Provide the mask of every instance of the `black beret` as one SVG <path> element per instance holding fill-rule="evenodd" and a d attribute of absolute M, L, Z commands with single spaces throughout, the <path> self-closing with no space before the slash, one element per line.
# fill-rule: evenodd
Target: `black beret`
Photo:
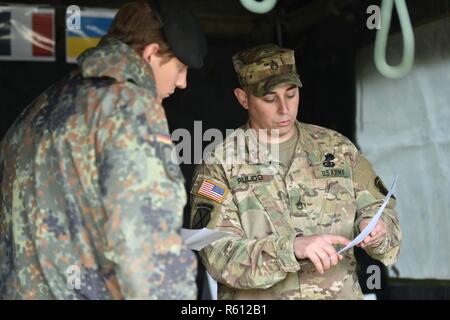
<path fill-rule="evenodd" d="M 151 0 L 149 2 L 151 7 L 162 22 L 165 38 L 176 57 L 183 63 L 189 67 L 194 68 L 201 68 L 207 52 L 207 46 L 205 37 L 201 31 L 198 24 L 193 15 L 186 5 L 184 0 Z"/>

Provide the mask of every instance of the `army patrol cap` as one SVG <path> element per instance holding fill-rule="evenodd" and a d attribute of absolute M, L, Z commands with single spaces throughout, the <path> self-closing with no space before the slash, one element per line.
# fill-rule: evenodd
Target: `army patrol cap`
<path fill-rule="evenodd" d="M 303 87 L 296 69 L 294 51 L 289 49 L 283 48 L 273 44 L 267 44 L 243 50 L 237 53 L 233 57 L 233 62 L 234 68 L 238 76 L 239 82 L 242 88 L 249 90 L 252 95 L 260 97 L 265 95 L 273 89 L 281 84 L 290 83 Z"/>
<path fill-rule="evenodd" d="M 186 1 L 178 0 L 149 0 L 149 4 L 162 25 L 165 38 L 175 56 L 183 63 L 189 67 L 194 68 L 201 68 L 203 65 L 203 61 L 207 53 L 207 45 L 205 37 L 201 31 L 198 24 L 193 15 L 186 5 Z"/>

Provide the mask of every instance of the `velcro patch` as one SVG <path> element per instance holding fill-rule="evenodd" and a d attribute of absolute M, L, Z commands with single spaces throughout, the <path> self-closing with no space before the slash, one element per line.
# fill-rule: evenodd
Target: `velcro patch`
<path fill-rule="evenodd" d="M 385 196 L 388 194 L 388 191 L 384 184 L 379 176 L 377 176 L 376 178 L 375 176 L 374 184 L 377 188 L 380 193 Z M 391 198 L 396 199 L 394 195 L 391 196 L 393 197 Z"/>
<path fill-rule="evenodd" d="M 315 176 L 318 179 L 323 178 L 338 177 L 349 178 L 351 177 L 350 170 L 347 168 L 324 168 L 320 169 L 314 170 Z"/>
<path fill-rule="evenodd" d="M 198 189 L 196 193 L 196 194 L 221 204 L 225 198 L 226 195 L 228 190 L 224 187 L 211 180 L 207 179 L 204 179 Z"/>
<path fill-rule="evenodd" d="M 163 162 L 164 168 L 168 177 L 174 181 L 184 181 L 184 178 L 180 169 L 177 163 L 173 160 L 173 156 L 176 155 L 174 146 L 171 140 L 170 135 L 158 133 L 154 133 L 153 136 L 153 140 L 152 144 L 155 149 L 156 156 Z"/>
<path fill-rule="evenodd" d="M 192 224 L 192 228 L 195 229 L 201 229 L 207 226 L 210 220 L 211 213 L 214 209 L 213 205 L 206 203 L 201 202 L 203 203 L 198 203 L 196 206 L 196 213 Z"/>
<path fill-rule="evenodd" d="M 239 184 L 244 184 L 256 182 L 265 182 L 274 180 L 272 175 L 263 175 L 257 174 L 259 175 L 255 175 L 241 176 L 236 178 L 236 182 Z"/>

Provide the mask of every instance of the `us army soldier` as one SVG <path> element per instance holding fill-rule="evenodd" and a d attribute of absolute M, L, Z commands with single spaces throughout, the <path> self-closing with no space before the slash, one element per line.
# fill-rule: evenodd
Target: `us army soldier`
<path fill-rule="evenodd" d="M 227 137 L 196 170 L 191 191 L 192 203 L 191 221 L 193 228 L 205 227 L 234 234 L 219 240 L 204 248 L 200 253 L 207 270 L 218 283 L 219 299 L 362 299 L 362 294 L 355 271 L 356 264 L 352 249 L 341 255 L 336 255 L 336 246 L 344 246 L 365 227 L 381 205 L 387 190 L 369 162 L 346 137 L 332 130 L 297 121 L 301 82 L 296 69 L 293 51 L 273 45 L 265 45 L 241 51 L 232 57 L 241 87 L 234 91 L 239 102 L 249 113 L 248 123 Z M 364 240 L 361 245 L 371 256 L 389 266 L 398 258 L 401 237 L 398 218 L 394 210 L 395 199 L 391 199 L 376 227 Z M 278 146 L 278 153 L 271 152 L 272 148 L 261 148 L 262 142 Z M 240 162 L 232 161 L 227 155 L 244 153 Z M 245 146 L 236 151 L 236 141 L 245 141 Z"/>

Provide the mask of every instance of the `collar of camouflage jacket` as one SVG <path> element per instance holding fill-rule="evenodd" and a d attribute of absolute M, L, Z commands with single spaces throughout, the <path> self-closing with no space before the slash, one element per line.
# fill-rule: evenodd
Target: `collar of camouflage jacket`
<path fill-rule="evenodd" d="M 134 83 L 138 86 L 150 90 L 152 94 L 156 95 L 156 85 L 151 67 L 129 46 L 119 40 L 109 37 L 104 37 L 100 42 L 97 47 L 86 50 L 78 59 L 78 63 L 84 78 L 103 77 L 108 77 L 113 78 L 119 82 L 125 82 L 130 81 Z"/>

